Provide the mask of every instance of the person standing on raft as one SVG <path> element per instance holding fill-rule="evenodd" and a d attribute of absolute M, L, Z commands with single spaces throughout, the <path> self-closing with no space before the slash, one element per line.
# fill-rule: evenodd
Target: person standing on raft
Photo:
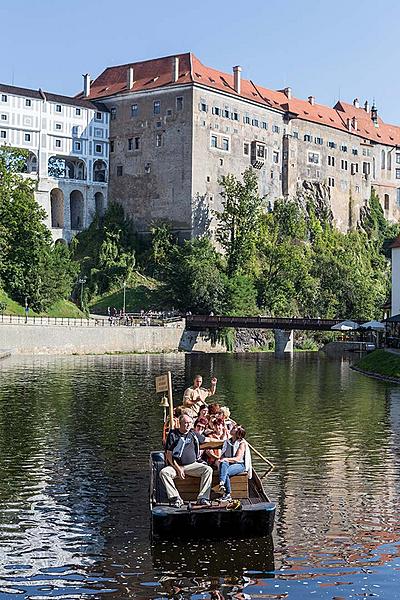
<path fill-rule="evenodd" d="M 194 377 L 193 385 L 185 390 L 183 398 L 183 405 L 191 411 L 191 416 L 195 418 L 198 416 L 200 406 L 205 403 L 206 398 L 215 394 L 217 382 L 217 378 L 212 376 L 210 388 L 206 389 L 202 387 L 203 378 L 199 374 Z"/>

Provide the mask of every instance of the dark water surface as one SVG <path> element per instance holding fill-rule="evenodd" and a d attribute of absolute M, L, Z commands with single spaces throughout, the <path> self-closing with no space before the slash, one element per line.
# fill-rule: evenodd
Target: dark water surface
<path fill-rule="evenodd" d="M 308 598 L 400 598 L 400 522 L 399 517 L 400 387 L 375 381 L 350 370 L 347 362 L 305 353 L 279 360 L 270 354 L 200 355 L 11 358 L 0 362 L 0 598 L 34 598 L 175 599 Z M 250 441 L 277 466 L 266 482 L 267 493 L 278 503 L 274 539 L 158 543 L 149 544 L 148 459 L 150 450 L 159 448 L 161 413 L 154 391 L 154 376 L 172 369 L 176 399 L 197 371 L 219 376 L 218 397 L 230 406 L 236 419 L 247 428 Z M 260 471 L 265 470 L 260 462 L 254 461 Z"/>

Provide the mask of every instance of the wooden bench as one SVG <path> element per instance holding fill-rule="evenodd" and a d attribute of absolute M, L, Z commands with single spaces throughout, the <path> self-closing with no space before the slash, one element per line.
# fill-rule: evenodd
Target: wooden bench
<path fill-rule="evenodd" d="M 183 500 L 187 501 L 196 499 L 198 495 L 200 487 L 200 478 L 189 476 L 187 474 L 184 480 L 177 477 L 174 480 L 176 486 L 179 493 Z M 249 494 L 248 485 L 248 478 L 247 473 L 242 473 L 242 474 L 234 476 L 230 478 L 231 486 L 231 492 L 232 498 L 241 499 L 248 498 Z M 221 495 L 218 490 L 219 484 L 218 472 L 213 473 L 211 497 L 218 497 Z"/>

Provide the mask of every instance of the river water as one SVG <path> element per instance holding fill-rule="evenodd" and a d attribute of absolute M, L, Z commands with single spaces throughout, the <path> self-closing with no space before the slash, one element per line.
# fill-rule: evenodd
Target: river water
<path fill-rule="evenodd" d="M 152 355 L 85 357 L 17 357 L 0 361 L 0 598 L 67 599 L 87 598 L 122 599 L 202 599 L 287 598 L 294 600 L 309 598 L 400 598 L 399 464 L 400 460 L 400 387 L 368 378 L 350 370 L 348 362 L 306 353 L 280 359 L 271 354 L 221 355 Z M 154 392 L 154 376 L 171 369 L 177 400 L 196 372 L 218 376 L 218 399 L 230 406 L 235 418 L 247 428 L 249 440 L 277 466 L 264 482 L 269 496 L 278 504 L 273 539 L 149 543 L 148 462 L 150 449 L 159 449 L 162 412 Z M 263 464 L 255 460 L 255 466 L 262 472 Z"/>

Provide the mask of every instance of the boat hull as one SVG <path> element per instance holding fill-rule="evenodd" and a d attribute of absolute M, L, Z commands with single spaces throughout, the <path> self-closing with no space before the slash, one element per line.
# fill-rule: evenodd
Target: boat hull
<path fill-rule="evenodd" d="M 186 505 L 181 508 L 175 508 L 168 505 L 165 496 L 163 498 L 163 487 L 158 478 L 159 471 L 164 466 L 163 453 L 159 452 L 152 452 L 150 462 L 151 470 L 150 493 L 150 502 L 152 533 L 153 538 L 176 537 L 201 537 L 205 538 L 218 537 L 243 537 L 266 536 L 271 535 L 273 529 L 276 507 L 263 492 L 261 483 L 255 474 L 255 483 L 259 489 L 260 500 L 255 503 L 245 499 L 241 502 L 242 506 L 239 510 L 230 510 L 226 507 L 209 507 L 201 508 L 197 507 L 192 509 Z"/>

